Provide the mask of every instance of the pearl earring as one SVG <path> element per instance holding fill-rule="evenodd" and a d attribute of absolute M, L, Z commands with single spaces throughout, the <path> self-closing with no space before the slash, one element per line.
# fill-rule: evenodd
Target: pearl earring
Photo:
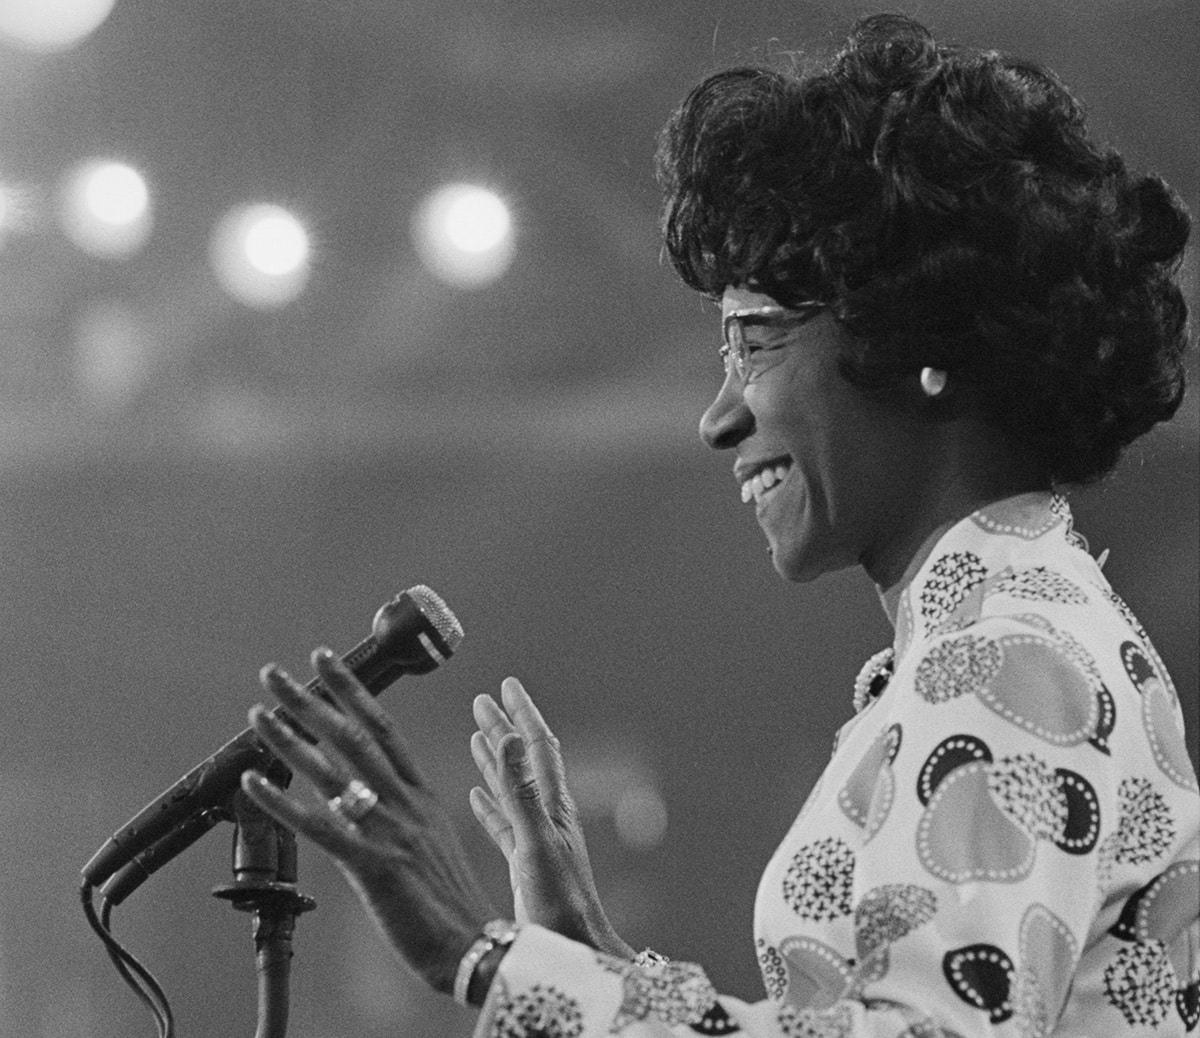
<path fill-rule="evenodd" d="M 921 388 L 928 397 L 935 398 L 944 393 L 948 380 L 948 375 L 946 371 L 924 366 L 919 377 Z"/>

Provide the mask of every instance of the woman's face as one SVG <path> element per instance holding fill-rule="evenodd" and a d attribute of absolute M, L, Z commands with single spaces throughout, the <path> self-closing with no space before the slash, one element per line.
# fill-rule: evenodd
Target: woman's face
<path fill-rule="evenodd" d="M 745 326 L 745 338 L 752 352 L 757 344 L 777 347 L 755 353 L 749 379 L 744 386 L 736 370 L 730 369 L 717 396 L 700 421 L 701 436 L 712 448 L 736 451 L 734 475 L 743 498 L 751 506 L 766 537 L 776 571 L 792 581 L 804 581 L 861 562 L 874 577 L 873 564 L 907 533 L 905 518 L 921 489 L 911 427 L 896 410 L 871 399 L 841 377 L 837 368 L 838 346 L 846 332 L 822 309 L 808 320 L 785 327 Z M 740 288 L 728 288 L 723 295 L 722 316 L 776 304 L 769 296 Z"/>

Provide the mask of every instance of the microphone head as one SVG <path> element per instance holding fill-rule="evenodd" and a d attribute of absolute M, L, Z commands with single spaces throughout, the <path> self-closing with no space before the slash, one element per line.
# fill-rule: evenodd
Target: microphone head
<path fill-rule="evenodd" d="M 425 585 L 416 585 L 406 590 L 405 594 L 412 598 L 417 608 L 443 639 L 451 653 L 457 650 L 464 637 L 464 631 L 458 619 L 438 594 Z"/>
<path fill-rule="evenodd" d="M 376 694 L 402 674 L 424 674 L 436 668 L 452 655 L 463 640 L 464 632 L 457 619 L 439 596 L 426 586 L 419 585 L 398 594 L 378 609 L 372 622 L 372 637 L 346 655 L 343 659 L 372 693 Z"/>

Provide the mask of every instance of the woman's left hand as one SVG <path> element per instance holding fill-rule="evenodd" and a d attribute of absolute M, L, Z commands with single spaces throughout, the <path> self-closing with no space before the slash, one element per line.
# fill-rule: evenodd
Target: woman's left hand
<path fill-rule="evenodd" d="M 450 994 L 458 963 L 493 912 L 469 867 L 449 817 L 421 777 L 390 716 L 331 652 L 321 649 L 312 655 L 314 666 L 333 703 L 322 700 L 273 666 L 264 668 L 260 681 L 283 704 L 288 717 L 273 716 L 261 704 L 250 712 L 254 731 L 286 764 L 311 782 L 322 801 L 317 804 L 280 789 L 255 772 L 247 772 L 241 781 L 246 794 L 281 823 L 308 837 L 333 857 L 392 947 L 436 990 Z M 339 797 L 352 803 L 339 808 L 330 802 Z M 319 740 L 315 746 L 300 730 Z"/>
<path fill-rule="evenodd" d="M 570 790 L 559 741 L 518 679 L 509 677 L 501 685 L 503 708 L 487 695 L 477 696 L 473 709 L 480 730 L 471 739 L 472 754 L 488 788 L 476 787 L 469 798 L 477 818 L 507 859 L 514 898 L 514 914 L 518 923 L 533 922 L 619 958 L 632 959 L 634 950 L 622 940 L 606 916 L 593 876 L 579 813 Z"/>

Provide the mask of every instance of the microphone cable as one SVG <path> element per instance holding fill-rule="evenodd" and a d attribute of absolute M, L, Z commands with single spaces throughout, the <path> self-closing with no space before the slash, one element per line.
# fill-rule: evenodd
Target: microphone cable
<path fill-rule="evenodd" d="M 117 972 L 137 996 L 150 1010 L 154 1017 L 159 1038 L 173 1038 L 175 1033 L 173 1016 L 169 1002 L 161 986 L 151 972 L 113 936 L 110 927 L 112 904 L 107 898 L 103 899 L 101 914 L 97 915 L 95 904 L 95 888 L 91 882 L 84 880 L 80 889 L 85 916 L 90 926 L 100 939 Z"/>

